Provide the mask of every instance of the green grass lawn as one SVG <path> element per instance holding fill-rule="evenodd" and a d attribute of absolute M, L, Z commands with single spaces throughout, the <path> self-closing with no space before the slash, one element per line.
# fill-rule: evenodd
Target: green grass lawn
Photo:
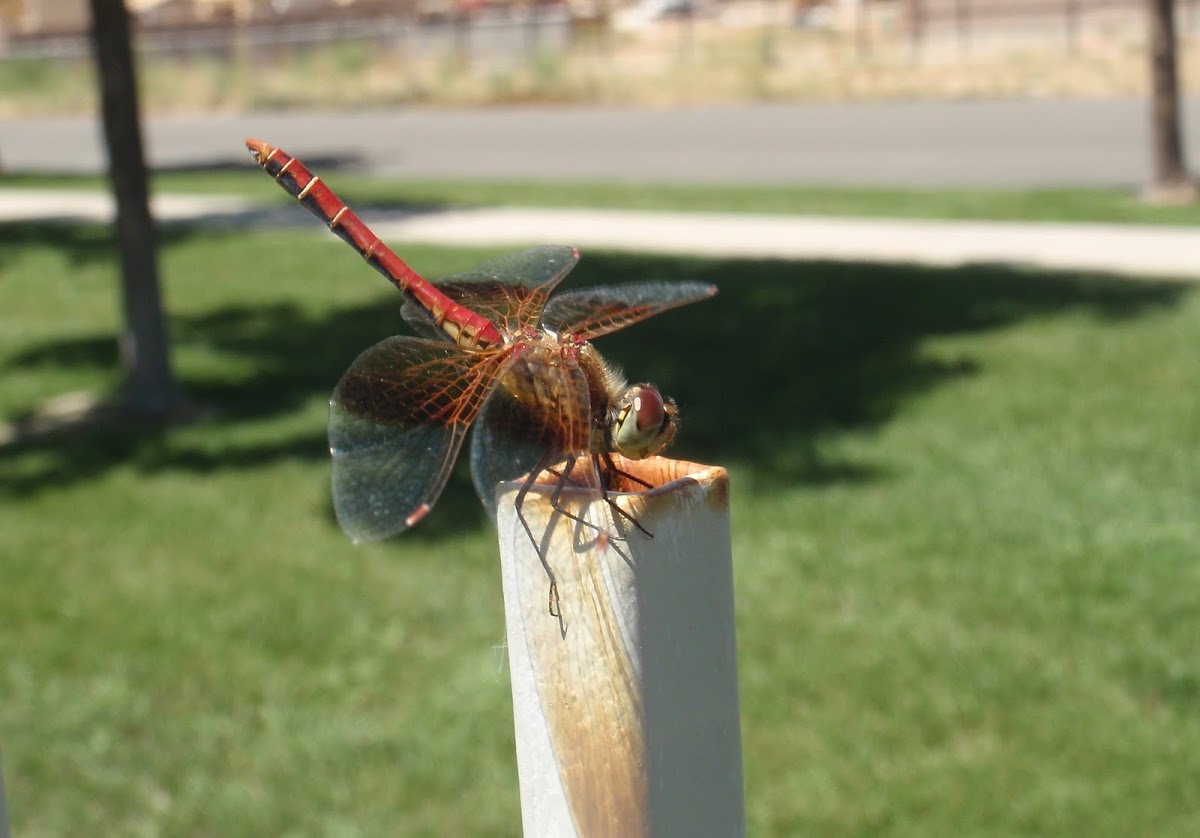
<path fill-rule="evenodd" d="M 313 159 L 306 162 L 354 207 L 407 206 L 422 208 L 492 206 L 517 206 L 824 215 L 895 218 L 1134 223 L 1186 225 L 1200 224 L 1200 205 L 1159 206 L 1146 203 L 1131 190 L 1091 188 L 1033 189 L 895 189 L 797 186 L 671 186 L 608 182 L 393 180 L 366 177 L 353 171 L 354 161 Z M 287 201 L 286 195 L 272 193 L 261 179 L 248 176 L 255 168 L 247 155 L 246 166 L 208 171 L 162 171 L 153 178 L 157 191 L 240 195 L 266 203 Z M 4 187 L 107 189 L 106 183 L 97 176 L 6 175 Z"/>
<path fill-rule="evenodd" d="M 589 252 L 567 284 L 681 277 L 717 281 L 722 295 L 601 340 L 600 347 L 635 378 L 656 381 L 683 406 L 678 456 L 730 467 L 747 808 L 750 835 L 1200 835 L 1200 366 L 1200 296 L 1191 285 L 979 267 L 959 269 L 661 258 Z M 164 234 L 163 266 L 178 376 L 190 397 L 210 410 L 206 421 L 165 430 L 142 426 L 40 439 L 0 448 L 0 739 L 14 835 L 517 835 L 520 821 L 496 542 L 463 472 L 423 524 L 392 542 L 354 548 L 331 520 L 324 432 L 326 400 L 341 372 L 364 347 L 402 329 L 396 295 L 354 255 L 308 230 L 237 233 L 171 229 Z M 57 393 L 117 386 L 115 264 L 100 228 L 0 225 L 0 416 L 14 420 Z M 411 247 L 402 255 L 433 276 L 468 267 L 488 253 Z"/>

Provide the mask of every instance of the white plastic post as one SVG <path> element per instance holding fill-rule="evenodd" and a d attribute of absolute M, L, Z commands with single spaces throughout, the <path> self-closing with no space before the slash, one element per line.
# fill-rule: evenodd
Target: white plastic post
<path fill-rule="evenodd" d="M 602 528 L 588 527 L 553 511 L 549 489 L 541 485 L 527 495 L 521 509 L 556 577 L 560 618 L 549 615 L 549 577 L 513 507 L 519 484 L 505 484 L 498 488 L 498 520 L 523 824 L 526 838 L 556 838 L 741 836 L 745 831 L 727 475 L 724 469 L 654 457 L 643 461 L 619 460 L 620 468 L 652 484 L 649 491 L 635 484 L 625 487 L 640 494 L 614 495 L 616 502 L 653 535 L 651 539 L 622 519 L 614 525 L 611 510 L 591 492 L 565 489 L 558 505 Z"/>

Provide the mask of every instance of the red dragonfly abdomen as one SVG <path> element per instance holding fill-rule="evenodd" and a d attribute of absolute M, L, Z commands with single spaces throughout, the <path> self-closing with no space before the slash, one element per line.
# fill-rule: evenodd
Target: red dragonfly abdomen
<path fill-rule="evenodd" d="M 312 213 L 323 220 L 335 234 L 345 241 L 410 299 L 429 314 L 438 328 L 450 336 L 461 347 L 470 351 L 503 344 L 503 336 L 491 321 L 453 301 L 417 273 L 384 244 L 353 211 L 298 160 L 259 140 L 247 139 L 246 143 L 259 165 L 276 179 L 278 183 Z"/>

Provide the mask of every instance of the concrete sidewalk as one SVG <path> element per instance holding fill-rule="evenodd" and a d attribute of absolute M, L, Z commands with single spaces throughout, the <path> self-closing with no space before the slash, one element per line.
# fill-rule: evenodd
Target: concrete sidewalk
<path fill-rule="evenodd" d="M 113 219 L 115 212 L 111 193 L 100 191 L 37 189 L 0 189 L 0 222 L 30 221 L 35 222 L 104 222 Z M 169 222 L 205 221 L 217 218 L 244 215 L 254 211 L 255 204 L 237 196 L 161 194 L 152 198 L 152 210 L 158 221 Z"/>
<path fill-rule="evenodd" d="M 1099 271 L 1136 276 L 1200 280 L 1200 231 L 1185 227 L 1096 224 L 897 220 L 757 214 L 673 213 L 608 210 L 501 208 L 419 212 L 367 212 L 362 215 L 379 236 L 390 243 L 418 242 L 449 245 L 519 246 L 546 243 L 572 244 L 583 249 L 609 249 L 716 257 L 913 263 L 946 266 L 975 263 L 1012 264 L 1046 269 Z M 275 204 L 268 208 L 237 197 L 162 195 L 155 200 L 155 211 L 160 221 L 234 225 L 308 225 L 317 233 L 321 228 L 302 210 Z M 0 190 L 0 220 L 105 220 L 113 214 L 107 194 L 45 190 Z"/>
<path fill-rule="evenodd" d="M 1200 231 L 1189 228 L 1123 225 L 957 221 L 929 221 L 771 215 L 502 208 L 415 215 L 397 219 L 367 219 L 377 234 L 389 242 L 423 242 L 443 244 L 510 245 L 551 242 L 598 248 L 716 257 L 760 258 L 911 263 L 947 266 L 975 263 L 1004 263 L 1050 269 L 1099 271 L 1144 276 L 1200 279 Z"/>

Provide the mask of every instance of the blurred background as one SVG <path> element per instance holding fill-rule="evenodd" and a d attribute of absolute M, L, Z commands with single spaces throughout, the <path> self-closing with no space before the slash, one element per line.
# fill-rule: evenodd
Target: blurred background
<path fill-rule="evenodd" d="M 744 100 L 975 96 L 1137 95 L 1145 90 L 1148 0 L 594 0 L 539 2 L 531 0 L 133 0 L 128 4 L 142 67 L 144 103 L 158 112 L 218 108 L 528 102 L 607 101 L 670 105 Z M 6 0 L 0 7 L 0 41 L 4 48 L 6 110 L 49 111 L 86 104 L 94 87 L 87 79 L 89 4 L 83 0 Z M 1192 38 L 1200 25 L 1200 11 L 1192 0 L 1174 3 L 1175 28 L 1181 37 Z M 1193 68 L 1197 57 L 1186 49 L 1180 59 Z"/>
<path fill-rule="evenodd" d="M 0 0 L 0 769 L 13 835 L 519 835 L 521 826 L 495 534 L 462 464 L 429 518 L 394 541 L 353 547 L 332 518 L 325 422 L 331 389 L 360 351 L 405 329 L 394 290 L 277 188 L 245 154 L 244 136 L 257 136 L 302 158 L 422 274 L 439 278 L 525 244 L 574 243 L 585 253 L 564 288 L 650 279 L 714 281 L 720 295 L 601 339 L 597 347 L 634 379 L 654 381 L 682 405 L 676 456 L 730 468 L 748 834 L 757 835 L 1200 835 L 1200 327 L 1196 80 L 1200 9 L 1193 0 L 969 0 L 502 3 L 154 0 Z"/>

